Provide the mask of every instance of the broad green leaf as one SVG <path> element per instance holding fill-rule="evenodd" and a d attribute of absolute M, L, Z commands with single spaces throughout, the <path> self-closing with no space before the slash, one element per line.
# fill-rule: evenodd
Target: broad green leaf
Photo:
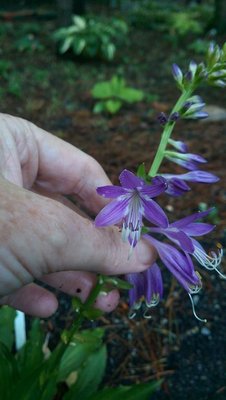
<path fill-rule="evenodd" d="M 108 98 L 112 96 L 112 90 L 111 85 L 108 81 L 105 81 L 95 84 L 91 92 L 93 97 L 99 99 L 104 99 Z"/>
<path fill-rule="evenodd" d="M 25 374 L 30 372 L 31 366 L 39 366 L 43 362 L 44 358 L 44 354 L 42 348 L 44 341 L 44 334 L 41 328 L 39 319 L 35 319 L 32 323 L 31 330 L 30 328 L 28 339 L 24 346 L 19 350 L 17 354 L 18 368 Z"/>
<path fill-rule="evenodd" d="M 73 40 L 73 36 L 70 36 L 66 37 L 59 49 L 60 53 L 63 54 L 68 51 L 72 44 L 74 39 Z"/>
<path fill-rule="evenodd" d="M 74 24 L 80 29 L 78 30 L 82 30 L 86 28 L 86 22 L 85 18 L 82 17 L 78 15 L 74 15 L 72 19 Z"/>
<path fill-rule="evenodd" d="M 81 54 L 84 49 L 86 45 L 86 40 L 81 38 L 77 38 L 79 39 L 74 39 L 73 46 L 73 50 L 76 55 L 77 55 Z"/>
<path fill-rule="evenodd" d="M 104 332 L 104 330 L 100 328 L 93 330 L 86 330 L 80 333 L 75 335 L 72 341 L 64 353 L 59 366 L 58 381 L 64 381 L 68 377 L 71 372 L 78 370 L 88 357 L 102 346 L 102 339 Z"/>
<path fill-rule="evenodd" d="M 75 398 L 85 400 L 95 393 L 98 387 L 102 380 L 105 371 L 107 355 L 106 350 L 106 346 L 103 345 L 101 348 L 94 353 L 90 355 L 83 365 L 78 371 L 78 376 L 75 384 L 71 386 L 69 390 L 63 398 L 63 400 L 74 400 Z"/>
<path fill-rule="evenodd" d="M 121 99 L 129 103 L 137 102 L 143 100 L 144 96 L 144 94 L 142 91 L 135 89 L 127 87 L 125 87 L 120 93 L 120 99 Z"/>
<path fill-rule="evenodd" d="M 16 311 L 12 308 L 7 306 L 4 306 L 0 308 L 0 342 L 4 343 L 7 346 L 10 351 L 14 342 L 14 320 L 16 315 Z"/>
<path fill-rule="evenodd" d="M 105 107 L 104 102 L 97 102 L 94 107 L 93 110 L 94 113 L 100 113 L 104 111 L 105 109 Z"/>
<path fill-rule="evenodd" d="M 109 113 L 114 114 L 118 112 L 122 105 L 122 102 L 118 100 L 107 100 L 105 104 L 106 108 Z"/>
<path fill-rule="evenodd" d="M 121 399 L 126 400 L 151 400 L 150 397 L 160 386 L 161 385 L 161 381 L 157 382 L 154 382 L 142 384 L 138 384 L 131 386 L 124 386 L 112 388 L 106 388 L 102 390 L 97 392 L 96 394 L 92 396 L 87 398 L 87 400 L 117 400 Z"/>

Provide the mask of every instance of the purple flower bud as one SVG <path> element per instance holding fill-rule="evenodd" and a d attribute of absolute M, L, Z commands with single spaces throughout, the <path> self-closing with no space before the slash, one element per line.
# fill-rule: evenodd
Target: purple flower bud
<path fill-rule="evenodd" d="M 188 147 L 185 143 L 181 141 L 177 141 L 170 138 L 168 141 L 168 143 L 178 150 L 183 153 L 186 153 L 188 151 Z"/>
<path fill-rule="evenodd" d="M 169 117 L 169 121 L 175 122 L 180 118 L 180 114 L 177 112 L 173 112 Z"/>
<path fill-rule="evenodd" d="M 197 69 L 197 64 L 193 61 L 191 61 L 189 65 L 189 70 L 191 73 L 193 78 L 195 76 Z"/>
<path fill-rule="evenodd" d="M 183 87 L 183 74 L 181 70 L 177 64 L 173 64 L 172 67 L 172 71 L 174 79 L 175 79 L 180 87 Z"/>
<path fill-rule="evenodd" d="M 168 121 L 168 119 L 167 115 L 163 112 L 162 112 L 158 115 L 157 119 L 160 124 L 164 126 Z"/>
<path fill-rule="evenodd" d="M 188 81 L 192 81 L 193 76 L 191 71 L 188 71 L 185 75 L 186 80 Z"/>

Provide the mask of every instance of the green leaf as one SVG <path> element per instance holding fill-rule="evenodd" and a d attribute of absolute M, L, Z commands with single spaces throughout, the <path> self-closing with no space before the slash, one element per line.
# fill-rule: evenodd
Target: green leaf
<path fill-rule="evenodd" d="M 86 44 L 87 44 L 85 39 L 79 38 L 78 39 L 74 39 L 73 44 L 73 50 L 76 55 L 80 55 L 86 46 Z"/>
<path fill-rule="evenodd" d="M 84 308 L 82 312 L 82 315 L 88 319 L 90 320 L 94 320 L 98 318 L 103 315 L 103 311 L 102 311 L 99 309 L 92 307 L 85 307 L 84 305 Z"/>
<path fill-rule="evenodd" d="M 2 343 L 0 343 L 0 398 L 5 400 L 9 400 L 13 399 L 12 394 L 12 385 L 14 384 L 18 374 L 17 372 L 16 363 L 14 358 L 12 354 L 9 350 L 7 346 L 6 346 Z"/>
<path fill-rule="evenodd" d="M 44 341 L 44 333 L 41 328 L 39 319 L 35 319 L 32 323 L 31 330 L 30 328 L 28 339 L 23 347 L 17 352 L 18 368 L 24 373 L 22 374 L 30 373 L 31 366 L 38 366 L 43 362 L 44 358 L 44 354 L 42 348 Z"/>
<path fill-rule="evenodd" d="M 107 100 L 105 104 L 106 108 L 109 113 L 114 114 L 118 112 L 122 105 L 122 102 L 119 100 Z"/>
<path fill-rule="evenodd" d="M 139 165 L 137 171 L 137 176 L 145 180 L 146 180 L 146 177 L 145 164 L 143 163 Z"/>
<path fill-rule="evenodd" d="M 104 46 L 103 50 L 103 54 L 107 60 L 111 61 L 114 58 L 116 49 L 115 45 L 113 43 L 109 43 L 105 46 Z"/>
<path fill-rule="evenodd" d="M 16 312 L 13 308 L 6 306 L 4 306 L 0 308 L 0 342 L 4 343 L 5 347 L 6 345 L 9 350 L 11 350 L 14 342 L 14 321 L 16 316 Z"/>
<path fill-rule="evenodd" d="M 75 335 L 72 341 L 64 353 L 59 366 L 58 381 L 65 381 L 69 374 L 74 371 L 78 370 L 88 357 L 94 352 L 102 346 L 102 339 L 104 332 L 104 330 L 100 328 L 93 330 L 87 330 Z"/>
<path fill-rule="evenodd" d="M 99 99 L 104 99 L 108 98 L 112 96 L 112 90 L 111 85 L 108 81 L 105 81 L 95 84 L 91 92 L 93 97 Z"/>
<path fill-rule="evenodd" d="M 68 38 L 67 36 L 60 47 L 59 51 L 62 55 L 63 54 L 68 51 L 71 46 L 73 42 L 73 36 L 68 36 Z"/>
<path fill-rule="evenodd" d="M 74 400 L 75 398 L 85 400 L 95 393 L 98 387 L 102 380 L 106 366 L 107 353 L 106 352 L 106 346 L 102 346 L 101 348 L 94 353 L 90 355 L 88 359 L 84 363 L 81 369 L 79 369 L 77 379 L 74 385 L 71 386 L 69 390 L 63 398 L 63 400 Z"/>
<path fill-rule="evenodd" d="M 88 398 L 87 400 L 117 400 L 121 399 L 126 400 L 150 400 L 150 395 L 154 393 L 160 386 L 161 385 L 161 381 L 157 382 L 154 382 L 142 384 L 138 384 L 131 386 L 124 386 L 112 388 L 104 388 L 103 390 L 99 391 L 93 396 Z"/>
<path fill-rule="evenodd" d="M 120 98 L 121 99 L 129 103 L 137 102 L 143 100 L 144 96 L 144 93 L 141 91 L 136 89 L 125 87 L 121 92 L 119 96 Z"/>
<path fill-rule="evenodd" d="M 100 113 L 104 111 L 105 109 L 105 107 L 104 102 L 97 102 L 94 107 L 93 110 L 94 113 Z"/>

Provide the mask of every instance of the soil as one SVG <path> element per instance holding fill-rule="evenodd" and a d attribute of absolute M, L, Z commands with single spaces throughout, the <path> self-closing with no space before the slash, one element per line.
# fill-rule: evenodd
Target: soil
<path fill-rule="evenodd" d="M 176 62 L 185 69 L 191 59 L 202 59 L 186 49 L 190 39 L 176 46 L 161 34 L 154 32 L 133 30 L 126 45 L 119 53 L 113 63 L 79 61 L 72 58 L 58 56 L 51 35 L 56 26 L 54 21 L 38 21 L 40 30 L 31 33 L 42 47 L 21 51 L 16 40 L 32 31 L 32 25 L 37 24 L 37 20 L 21 21 L 5 21 L 1 33 L 1 58 L 11 62 L 10 73 L 19 83 L 19 89 L 10 89 L 8 78 L 0 77 L 2 89 L 1 96 L 2 102 L 1 111 L 27 119 L 78 147 L 96 158 L 104 168 L 114 183 L 118 183 L 118 174 L 125 168 L 135 171 L 138 165 L 143 162 L 149 166 L 156 150 L 161 133 L 161 127 L 157 120 L 157 113 L 170 111 L 179 93 L 171 76 L 171 63 Z M 164 300 L 153 312 L 152 320 L 143 319 L 142 314 L 133 320 L 128 319 L 127 299 L 124 294 L 116 311 L 99 319 L 96 324 L 106 326 L 106 340 L 109 352 L 107 371 L 104 383 L 110 385 L 129 384 L 162 378 L 163 382 L 160 390 L 153 396 L 152 400 L 172 399 L 177 400 L 213 400 L 226 398 L 226 342 L 225 338 L 226 318 L 226 282 L 213 273 L 202 272 L 203 280 L 203 289 L 195 298 L 197 313 L 208 321 L 205 325 L 194 318 L 188 296 L 164 270 Z M 208 207 L 216 205 L 217 213 L 214 220 L 217 229 L 202 243 L 209 249 L 213 249 L 218 241 L 225 247 L 226 197 L 225 170 L 226 134 L 226 121 L 206 122 L 178 121 L 174 137 L 186 141 L 191 152 L 202 154 L 209 161 L 204 169 L 219 175 L 220 181 L 212 185 L 193 185 L 192 191 L 181 199 L 165 198 L 160 202 L 168 211 L 169 218 L 176 219 L 196 211 L 202 202 Z M 145 91 L 150 96 L 138 104 L 123 107 L 115 116 L 93 114 L 94 101 L 91 95 L 91 87 L 98 81 L 109 79 L 114 74 L 122 74 L 129 85 Z M 206 103 L 220 107 L 226 108 L 226 90 L 209 88 L 198 90 Z M 61 307 L 54 317 L 47 322 L 56 332 L 70 320 L 70 303 L 62 296 Z M 221 44 L 225 38 L 219 37 L 217 41 Z M 164 164 L 162 171 L 167 171 L 168 165 Z M 28 22 L 31 27 L 26 29 Z M 173 170 L 179 172 L 179 167 Z M 223 262 L 222 269 L 226 268 Z"/>

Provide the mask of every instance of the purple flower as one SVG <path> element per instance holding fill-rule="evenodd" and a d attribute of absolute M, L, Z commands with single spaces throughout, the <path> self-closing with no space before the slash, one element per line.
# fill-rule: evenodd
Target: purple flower
<path fill-rule="evenodd" d="M 174 140 L 170 138 L 168 139 L 168 143 L 182 153 L 187 153 L 188 149 L 187 143 L 186 145 L 184 142 L 176 140 Z"/>
<path fill-rule="evenodd" d="M 95 220 L 95 225 L 98 227 L 113 225 L 122 222 L 122 238 L 124 241 L 128 240 L 131 246 L 134 247 L 140 238 L 143 224 L 143 217 L 155 225 L 165 227 L 168 225 L 168 219 L 164 212 L 161 208 L 152 198 L 157 196 L 166 190 L 166 180 L 160 178 L 152 184 L 148 184 L 142 179 L 133 174 L 132 172 L 125 170 L 120 174 L 119 181 L 120 179 L 121 186 L 112 185 L 97 188 L 97 193 L 107 198 L 115 199 L 104 207 L 97 216 Z"/>
<path fill-rule="evenodd" d="M 161 178 L 162 176 L 167 182 L 167 187 L 166 192 L 168 195 L 175 196 L 179 196 L 190 190 L 190 188 L 186 183 L 185 181 L 195 182 L 202 183 L 213 183 L 219 181 L 219 178 L 215 175 L 211 173 L 199 170 L 194 170 L 196 171 L 191 171 L 184 174 L 161 174 Z"/>
<path fill-rule="evenodd" d="M 201 281 L 199 275 L 195 271 L 193 263 L 189 254 L 178 250 L 173 246 L 169 244 L 161 242 L 149 235 L 143 236 L 155 247 L 161 260 L 166 267 L 174 276 L 184 288 L 187 292 L 191 294 L 196 293 L 200 290 L 201 286 Z"/>
<path fill-rule="evenodd" d="M 140 309 L 144 299 L 145 302 L 146 309 L 144 312 L 144 317 L 150 318 L 147 314 L 147 309 L 148 309 L 157 305 L 162 297 L 163 293 L 163 285 L 161 272 L 159 267 L 156 262 L 152 266 L 145 271 L 140 273 L 134 273 L 126 275 L 126 280 L 134 286 L 129 292 L 130 318 L 133 318 L 136 314 L 136 310 Z"/>
<path fill-rule="evenodd" d="M 206 235 L 214 229 L 213 225 L 208 223 L 198 222 L 196 221 L 208 215 L 213 209 L 206 210 L 208 211 L 198 212 L 193 214 L 168 225 L 165 229 L 158 227 L 150 227 L 148 231 L 152 234 L 159 233 L 164 235 L 179 247 L 186 255 L 190 254 L 197 260 L 199 264 L 207 269 L 216 271 L 222 276 L 223 276 L 217 267 L 220 265 L 223 255 L 223 251 L 220 246 L 217 253 L 211 251 L 211 254 L 207 254 L 206 252 L 200 244 L 194 237 L 199 236 Z M 166 246 L 159 242 L 158 241 L 157 248 L 157 252 L 161 251 L 161 245 Z M 151 242 L 153 239 L 148 238 Z M 155 239 L 155 246 L 157 241 Z"/>
<path fill-rule="evenodd" d="M 173 64 L 172 66 L 172 70 L 173 76 L 177 83 L 180 88 L 183 88 L 183 74 L 180 68 L 177 64 Z"/>
<path fill-rule="evenodd" d="M 165 153 L 168 160 L 173 162 L 189 170 L 194 170 L 198 169 L 200 163 L 204 163 L 208 162 L 201 156 L 197 154 L 189 153 L 180 153 L 168 151 L 165 152 Z"/>
<path fill-rule="evenodd" d="M 183 118 L 198 119 L 202 119 L 208 117 L 208 113 L 207 113 L 201 110 L 204 108 L 205 104 L 200 97 L 201 96 L 193 96 L 187 100 L 184 104 L 181 110 L 181 115 Z"/>

